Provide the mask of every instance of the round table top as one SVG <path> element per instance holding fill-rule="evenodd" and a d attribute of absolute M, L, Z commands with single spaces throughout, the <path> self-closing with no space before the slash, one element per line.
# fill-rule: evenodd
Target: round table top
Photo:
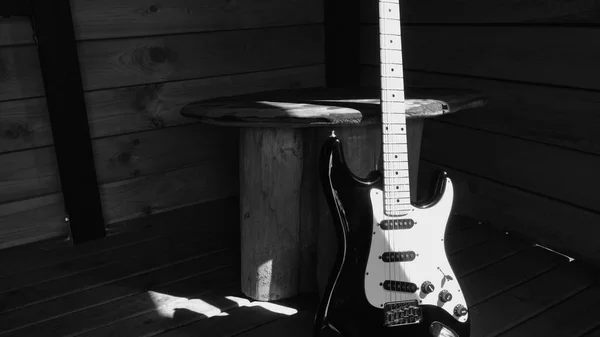
<path fill-rule="evenodd" d="M 305 88 L 262 92 L 237 96 L 225 97 L 195 102 L 187 105 L 180 111 L 183 116 L 198 119 L 205 123 L 227 126 L 244 127 L 309 127 L 377 124 L 381 122 L 380 97 L 380 90 L 376 88 L 347 89 L 343 88 Z M 406 118 L 423 118 L 437 116 L 456 112 L 460 110 L 484 106 L 488 100 L 476 91 L 461 89 L 429 88 L 406 88 L 405 93 Z"/>

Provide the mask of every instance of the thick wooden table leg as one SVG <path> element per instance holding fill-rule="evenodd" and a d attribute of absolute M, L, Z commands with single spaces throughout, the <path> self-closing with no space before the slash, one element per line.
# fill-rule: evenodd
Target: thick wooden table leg
<path fill-rule="evenodd" d="M 242 128 L 240 138 L 240 188 L 241 230 L 241 283 L 244 294 L 253 299 L 265 301 L 276 300 L 295 296 L 298 292 L 300 250 L 299 230 L 300 226 L 300 194 L 303 164 L 302 130 L 287 128 Z"/>

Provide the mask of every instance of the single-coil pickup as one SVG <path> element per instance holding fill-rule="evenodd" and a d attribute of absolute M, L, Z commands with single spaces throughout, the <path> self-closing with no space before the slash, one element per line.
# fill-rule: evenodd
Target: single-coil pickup
<path fill-rule="evenodd" d="M 416 255 L 414 251 L 407 251 L 403 252 L 386 252 L 382 254 L 381 259 L 385 262 L 401 262 L 412 261 L 415 259 Z"/>
<path fill-rule="evenodd" d="M 414 225 L 414 220 L 410 219 L 385 219 L 381 221 L 380 225 L 381 229 L 386 230 L 390 230 L 409 229 L 413 227 Z"/>
<path fill-rule="evenodd" d="M 413 283 L 400 281 L 390 280 L 385 280 L 382 285 L 385 290 L 400 292 L 413 293 L 417 291 L 418 289 L 417 285 Z"/>

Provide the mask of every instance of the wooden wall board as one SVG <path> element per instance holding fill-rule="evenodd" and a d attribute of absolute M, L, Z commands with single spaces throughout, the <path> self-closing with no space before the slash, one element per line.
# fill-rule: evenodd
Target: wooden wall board
<path fill-rule="evenodd" d="M 586 289 L 542 313 L 519 325 L 497 336 L 500 337 L 540 336 L 551 337 L 580 336 L 598 324 L 597 318 L 600 317 L 600 307 L 597 306 L 597 302 L 600 297 L 600 287 L 597 285 Z"/>
<path fill-rule="evenodd" d="M 225 161 L 206 162 L 200 165 L 188 167 L 183 169 L 112 183 L 101 186 L 101 195 L 108 224 L 109 223 L 162 212 L 185 206 L 207 201 L 238 195 L 239 191 L 239 184 L 235 176 L 238 166 L 236 161 Z"/>
<path fill-rule="evenodd" d="M 324 85 L 324 65 L 309 65 L 283 69 L 271 70 L 187 80 L 142 85 L 122 88 L 113 88 L 85 93 L 92 139 L 96 138 L 141 131 L 158 129 L 197 122 L 195 120 L 181 116 L 180 109 L 192 101 L 231 95 L 273 90 L 320 86 Z M 45 98 L 33 98 L 0 102 L 0 153 L 50 145 L 53 143 L 47 113 Z"/>
<path fill-rule="evenodd" d="M 127 37 L 213 31 L 220 30 L 234 30 L 264 27 L 319 23 L 323 22 L 322 0 L 291 0 L 284 3 L 276 0 L 260 0 L 244 3 L 224 3 L 218 0 L 208 0 L 201 3 L 183 0 L 160 0 L 149 3 L 142 0 L 129 0 L 125 2 L 117 0 L 71 0 L 76 40 L 105 39 Z M 26 18 L 15 18 L 0 20 L 0 45 L 25 44 L 33 43 L 31 27 Z"/>
<path fill-rule="evenodd" d="M 400 0 L 401 22 L 406 25 L 419 24 L 441 24 L 474 25 L 515 24 L 525 25 L 546 24 L 582 24 L 597 25 L 600 20 L 600 5 L 594 0 L 563 1 L 557 0 L 545 0 L 541 1 L 525 0 L 514 1 L 490 0 L 484 2 L 475 0 L 470 1 L 458 0 L 441 1 L 431 0 L 412 1 L 406 0 Z M 377 10 L 377 2 L 362 0 L 361 5 L 361 22 L 370 23 L 376 23 L 378 15 Z"/>
<path fill-rule="evenodd" d="M 164 172 L 102 185 L 100 190 L 108 226 L 112 223 L 143 216 L 159 213 L 202 202 L 238 195 L 238 185 L 236 177 L 237 167 L 237 161 L 212 161 L 178 170 Z M 64 213 L 61 199 L 59 193 L 48 196 L 12 202 L 1 206 L 7 213 L 0 216 L 0 232 L 3 238 L 0 247 L 7 247 L 50 238 L 67 235 L 68 229 L 64 219 Z M 13 213 L 14 209 L 21 209 L 23 205 L 30 206 L 37 205 L 42 202 L 46 204 L 42 207 L 32 207 L 30 211 Z"/>
<path fill-rule="evenodd" d="M 237 136 L 229 134 L 225 129 L 201 124 L 194 124 L 157 130 L 153 132 L 145 132 L 102 138 L 93 141 L 97 180 L 101 184 L 130 179 L 195 165 L 221 158 L 236 158 Z M 0 176 L 5 177 L 0 184 L 0 203 L 24 199 L 28 197 L 58 192 L 60 188 L 58 170 L 55 160 L 53 147 L 44 147 L 31 150 L 12 152 L 2 156 L 4 165 L 0 166 Z M 206 146 L 206 144 L 217 144 L 220 146 Z M 181 142 L 185 142 L 189 146 L 181 146 Z"/>
<path fill-rule="evenodd" d="M 472 173 L 485 178 L 530 192 L 542 195 L 600 213 L 600 198 L 596 192 L 600 187 L 597 177 L 600 166 L 600 156 L 580 152 L 530 141 L 523 140 L 499 134 L 482 131 L 432 120 L 427 120 L 424 128 L 421 158 L 441 164 L 462 171 Z"/>
<path fill-rule="evenodd" d="M 564 263 L 552 270 L 495 297 L 471 308 L 472 328 L 471 333 L 476 336 L 495 336 L 545 311 L 555 305 L 566 300 L 581 291 L 591 286 L 593 280 L 585 268 L 575 262 L 570 263 Z M 558 284 L 568 284 L 568 287 L 555 286 Z"/>
<path fill-rule="evenodd" d="M 509 232 L 573 257 L 588 261 L 596 266 L 600 265 L 600 249 L 595 238 L 600 234 L 600 227 L 596 225 L 600 220 L 600 215 L 568 204 L 501 184 L 478 176 L 422 160 L 420 168 L 424 175 L 439 169 L 447 171 L 455 186 L 455 192 L 454 211 L 488 222 L 491 226 Z"/>
<path fill-rule="evenodd" d="M 597 131 L 597 127 L 600 123 L 600 93 L 591 91 L 510 82 L 421 72 L 407 71 L 405 78 L 407 85 L 418 86 L 426 85 L 462 88 L 479 88 L 489 99 L 485 107 L 440 117 L 438 120 L 486 131 L 507 135 L 540 143 L 549 144 L 600 155 L 600 135 Z M 373 84 L 378 78 L 378 70 L 373 67 L 364 67 L 363 72 L 363 80 Z"/>
<path fill-rule="evenodd" d="M 83 87 L 86 91 L 196 78 L 309 65 L 323 63 L 323 30 L 321 24 L 219 32 L 208 34 L 185 34 L 113 40 L 102 40 L 82 42 L 78 45 Z M 19 99 L 44 95 L 36 46 L 14 46 L 0 49 L 0 84 L 3 89 L 0 93 L 0 100 Z"/>
<path fill-rule="evenodd" d="M 109 254 L 113 250 L 124 249 L 129 246 L 141 245 L 154 240 L 183 235 L 193 235 L 223 232 L 230 234 L 239 230 L 236 226 L 223 227 L 221 223 L 235 223 L 239 221 L 238 215 L 235 211 L 238 207 L 239 199 L 235 196 L 200 203 L 170 211 L 110 224 L 108 228 L 108 236 L 104 239 L 92 241 L 82 245 L 74 245 L 68 240 L 64 238 L 56 238 L 26 245 L 3 249 L 0 255 L 0 263 L 3 267 L 0 271 L 0 285 L 7 278 L 18 277 L 22 274 L 35 275 L 41 269 L 48 268 L 52 269 L 59 265 L 74 263 L 78 260 L 94 259 L 103 254 Z"/>
<path fill-rule="evenodd" d="M 600 85 L 596 79 L 600 76 L 600 70 L 595 65 L 600 56 L 600 45 L 588 42 L 600 40 L 600 27 L 549 27 L 525 26 L 513 27 L 507 26 L 493 27 L 483 26 L 475 28 L 468 26 L 403 26 L 402 35 L 403 49 L 413 51 L 403 53 L 405 69 L 465 75 L 585 89 L 600 90 Z M 379 40 L 377 25 L 366 25 L 361 28 L 362 32 L 361 45 L 365 53 L 361 58 L 362 64 L 379 65 L 379 56 L 376 45 Z"/>
<path fill-rule="evenodd" d="M 37 197 L 24 200 L 7 203 L 0 205 L 0 249 L 42 240 L 54 237 L 64 237 L 68 235 L 69 229 L 67 224 L 64 220 L 65 214 L 61 195 L 57 194 L 53 194 L 45 196 Z"/>

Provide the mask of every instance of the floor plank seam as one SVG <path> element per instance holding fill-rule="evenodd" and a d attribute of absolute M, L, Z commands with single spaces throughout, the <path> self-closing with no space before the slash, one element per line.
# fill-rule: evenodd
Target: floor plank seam
<path fill-rule="evenodd" d="M 461 278 L 463 278 L 482 270 L 489 267 L 502 262 L 508 259 L 525 251 L 531 247 L 526 246 L 522 247 L 521 247 L 517 250 L 512 252 L 490 263 L 476 268 L 461 275 L 458 276 Z"/>
<path fill-rule="evenodd" d="M 280 316 L 282 317 L 277 317 L 272 320 L 260 324 L 253 327 L 232 335 L 222 337 L 234 337 L 242 335 L 250 331 L 260 328 L 260 327 L 272 324 L 282 319 L 284 319 L 289 317 L 291 316 Z M 305 312 L 310 312 L 315 310 L 297 310 L 299 311 L 293 315 L 298 315 Z"/>
<path fill-rule="evenodd" d="M 488 243 L 488 242 L 493 240 L 493 236 L 489 236 L 482 241 L 477 243 L 464 246 L 461 247 L 455 250 L 448 253 L 448 257 L 450 257 L 454 256 L 459 253 L 464 252 L 464 251 L 482 244 Z"/>
<path fill-rule="evenodd" d="M 122 317 L 121 319 L 105 324 L 101 325 L 85 330 L 75 333 L 69 334 L 62 337 L 75 337 L 90 333 L 91 332 L 120 323 L 133 318 L 138 317 L 151 312 L 157 310 L 157 308 L 152 308 L 126 317 Z M 229 288 L 239 282 L 234 282 L 236 283 L 231 283 L 218 287 L 215 289 L 209 289 L 203 292 L 198 294 L 198 296 L 206 295 L 208 293 Z M 228 267 L 217 268 L 207 272 L 196 275 L 194 277 L 199 275 L 208 273 L 224 269 L 232 266 L 226 266 Z M 174 282 L 170 282 L 160 286 L 166 286 L 173 283 L 179 282 L 193 277 L 186 277 L 185 279 L 179 280 Z M 174 330 L 190 323 L 186 323 L 179 326 L 175 328 L 168 330 Z M 152 335 L 145 335 L 148 336 L 154 336 Z M 130 296 L 126 296 L 125 298 Z"/>
<path fill-rule="evenodd" d="M 75 275 L 91 271 L 98 269 L 107 267 L 118 264 L 121 261 L 114 261 L 116 262 L 111 262 L 88 268 L 87 268 L 58 276 L 36 281 L 32 283 L 22 283 L 17 287 L 9 288 L 1 287 L 4 288 L 0 290 L 0 295 L 13 291 L 15 291 L 27 287 L 29 287 L 41 284 L 45 282 L 55 281 L 62 278 L 75 276 Z M 2 284 L 2 279 L 0 279 L 0 284 Z"/>
<path fill-rule="evenodd" d="M 84 261 L 95 256 L 99 258 L 101 256 L 116 250 L 130 248 L 134 246 L 151 243 L 153 241 L 160 241 L 165 240 L 165 236 L 159 236 L 150 239 L 131 243 L 105 250 L 93 251 L 87 254 L 80 255 L 50 263 L 9 275 L 0 276 L 0 286 L 4 280 L 11 277 L 15 277 L 20 274 L 23 274 L 47 268 L 58 267 L 63 264 L 72 263 L 78 261 Z M 54 278 L 39 280 L 38 282 L 27 284 L 21 284 L 19 288 L 5 289 L 0 290 L 0 294 L 13 290 L 46 282 L 70 276 L 79 273 L 123 262 L 146 254 L 146 250 L 140 250 L 133 254 L 129 254 L 125 257 L 121 258 L 115 258 L 109 263 L 91 268 L 77 271 L 71 274 L 66 274 Z M 179 235 L 166 236 L 174 241 L 174 242 L 178 240 Z M 177 234 L 182 234 L 184 235 L 189 232 L 185 231 Z"/>
<path fill-rule="evenodd" d="M 125 299 L 129 297 L 135 296 L 148 291 L 150 289 L 141 289 L 140 291 L 108 300 L 108 301 L 97 302 L 92 305 L 80 308 L 66 312 L 40 320 L 5 331 L 0 331 L 0 336 L 8 333 L 24 329 L 32 326 L 38 324 L 46 322 L 69 315 L 103 305 L 116 301 Z M 183 278 L 174 280 L 156 285 L 154 286 L 158 287 L 163 287 L 175 283 L 216 271 L 232 267 L 231 265 L 227 265 L 203 271 L 195 274 L 189 275 Z M 201 256 L 197 258 L 205 257 L 206 256 Z"/>
<path fill-rule="evenodd" d="M 572 292 L 564 298 L 553 302 L 549 305 L 541 309 L 537 310 L 533 312 L 528 315 L 521 316 L 520 320 L 508 325 L 505 329 L 494 334 L 485 337 L 496 337 L 534 318 L 535 317 L 540 315 L 554 307 L 566 301 L 580 293 L 590 288 L 593 285 L 588 285 L 579 290 Z"/>
<path fill-rule="evenodd" d="M 565 262 L 562 263 L 558 262 L 557 264 L 541 272 L 528 277 L 506 288 L 489 295 L 476 302 L 470 304 L 471 307 L 475 307 L 493 298 L 503 294 L 509 291 L 535 279 L 541 277 L 546 274 L 560 267 L 564 263 L 569 263 Z"/>
<path fill-rule="evenodd" d="M 587 336 L 592 334 L 593 333 L 597 333 L 598 336 L 600 336 L 600 322 L 598 322 L 596 326 L 593 327 L 588 329 L 580 334 L 576 336 L 571 336 L 574 337 L 587 337 Z"/>
<path fill-rule="evenodd" d="M 17 271 L 13 273 L 0 275 L 0 280 L 5 277 L 12 277 L 16 275 L 65 263 L 71 262 L 75 260 L 87 258 L 91 256 L 100 255 L 107 253 L 114 250 L 130 247 L 150 242 L 163 240 L 166 238 L 171 238 L 175 239 L 179 236 L 184 235 L 189 232 L 195 232 L 195 230 L 190 230 L 186 231 L 181 231 L 166 233 L 154 233 L 158 235 L 147 237 L 142 237 L 142 239 L 131 242 L 126 242 L 113 246 L 106 247 L 104 248 L 100 247 L 96 250 L 92 250 L 86 253 L 77 253 L 77 248 L 80 247 L 85 248 L 99 244 L 110 244 L 109 239 L 107 238 L 90 242 L 86 244 L 61 247 L 57 249 L 47 251 L 48 254 L 54 252 L 60 255 L 60 250 L 68 250 L 70 254 L 78 254 L 76 255 L 60 256 L 56 259 L 27 269 Z M 111 238 L 116 238 L 116 235 Z M 0 255 L 2 252 L 0 249 Z"/>
<path fill-rule="evenodd" d="M 88 290 L 112 283 L 125 280 L 129 278 L 145 274 L 186 262 L 190 261 L 194 259 L 224 252 L 230 249 L 224 248 L 226 249 L 221 249 L 186 258 L 175 261 L 173 261 L 174 263 L 165 264 L 160 266 L 147 269 L 146 270 L 127 275 L 127 276 L 118 278 L 108 281 L 95 284 L 93 286 L 85 287 L 78 289 L 74 291 L 68 292 L 55 296 L 50 297 L 43 300 L 28 303 L 24 305 L 7 310 L 1 311 L 0 315 L 39 304 L 42 303 L 60 298 L 65 296 L 74 294 L 83 291 Z"/>

